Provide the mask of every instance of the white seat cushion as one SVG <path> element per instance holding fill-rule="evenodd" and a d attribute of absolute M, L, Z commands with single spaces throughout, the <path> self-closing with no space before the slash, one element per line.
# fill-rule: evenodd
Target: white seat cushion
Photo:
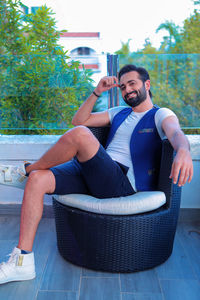
<path fill-rule="evenodd" d="M 127 196 L 126 197 L 110 198 L 101 199 L 93 197 L 89 195 L 81 194 L 56 195 L 53 197 L 58 201 L 63 204 L 71 207 L 78 208 L 82 210 L 96 213 L 100 214 L 121 215 L 128 215 L 142 213 L 154 210 L 160 207 L 166 203 L 166 198 L 164 193 L 159 191 L 151 191 L 147 192 L 139 192 L 133 195 Z"/>

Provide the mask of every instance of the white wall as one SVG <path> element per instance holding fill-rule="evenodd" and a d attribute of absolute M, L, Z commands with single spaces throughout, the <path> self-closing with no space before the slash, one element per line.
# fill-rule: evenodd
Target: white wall
<path fill-rule="evenodd" d="M 0 138 L 0 164 L 17 164 L 26 160 L 30 162 L 36 160 L 53 144 L 58 140 L 59 136 L 49 135 L 51 136 L 10 136 L 2 135 Z M 200 153 L 200 136 L 196 135 L 189 135 L 188 138 L 190 142 L 191 146 L 191 153 L 194 165 L 194 176 L 192 181 L 189 185 L 188 183 L 183 187 L 182 191 L 182 195 L 181 208 L 200 208 Z M 0 204 L 18 204 L 22 202 L 23 191 L 18 189 L 0 185 Z M 51 202 L 51 196 L 45 196 L 45 203 Z"/>

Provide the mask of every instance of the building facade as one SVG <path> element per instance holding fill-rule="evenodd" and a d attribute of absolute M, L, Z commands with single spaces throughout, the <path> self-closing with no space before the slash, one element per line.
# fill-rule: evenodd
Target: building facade
<path fill-rule="evenodd" d="M 78 61 L 80 62 L 80 68 L 90 69 L 92 72 L 92 78 L 96 84 L 101 78 L 107 74 L 107 56 L 103 52 L 102 45 L 102 41 L 99 32 L 79 32 L 65 32 L 60 36 L 59 43 L 64 49 L 67 53 L 70 58 L 69 60 Z M 60 8 L 56 5 L 56 1 L 50 0 L 47 1 L 43 0 L 23 0 L 23 5 L 22 9 L 26 14 L 31 13 L 35 13 L 40 6 L 46 5 L 52 9 L 55 14 L 55 18 L 58 22 L 63 18 Z M 67 28 L 59 28 L 59 30 L 67 30 Z"/>

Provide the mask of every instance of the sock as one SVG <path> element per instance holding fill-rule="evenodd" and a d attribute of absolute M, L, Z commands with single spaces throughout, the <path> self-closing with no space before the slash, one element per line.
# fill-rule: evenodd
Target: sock
<path fill-rule="evenodd" d="M 32 252 L 30 251 L 26 251 L 21 249 L 21 254 L 28 254 Z"/>
<path fill-rule="evenodd" d="M 18 248 L 21 252 L 21 254 L 28 254 L 32 252 L 33 251 L 28 251 L 21 249 L 17 247 L 17 250 Z"/>
<path fill-rule="evenodd" d="M 25 171 L 26 169 L 29 165 L 30 165 L 32 164 L 27 162 L 25 164 L 24 162 Z M 29 175 L 30 174 L 26 172 L 25 176 L 27 176 L 28 178 Z"/>

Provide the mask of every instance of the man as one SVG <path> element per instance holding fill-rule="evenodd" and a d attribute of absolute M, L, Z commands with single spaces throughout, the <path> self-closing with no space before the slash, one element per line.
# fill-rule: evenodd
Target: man
<path fill-rule="evenodd" d="M 158 167 L 161 149 L 161 141 L 164 136 L 168 138 L 176 152 L 171 171 L 170 178 L 180 186 L 192 180 L 193 168 L 187 139 L 181 130 L 176 115 L 170 110 L 166 108 L 159 108 L 153 105 L 151 97 L 149 73 L 143 68 L 139 68 L 133 65 L 126 65 L 119 71 L 119 79 L 113 76 L 102 78 L 94 91 L 78 110 L 73 119 L 72 123 L 76 126 L 63 135 L 54 146 L 43 155 L 39 160 L 32 164 L 25 164 L 18 168 L 10 166 L 0 166 L 0 183 L 25 188 L 21 214 L 20 233 L 18 245 L 14 249 L 9 260 L 0 266 L 0 283 L 12 281 L 33 279 L 35 275 L 34 255 L 32 251 L 33 243 L 38 225 L 42 216 L 43 206 L 43 198 L 45 193 L 54 194 L 85 193 L 101 198 L 124 196 L 143 190 L 154 190 L 156 186 L 157 175 L 156 168 Z M 92 113 L 93 106 L 101 93 L 114 87 L 120 87 L 123 99 L 129 105 L 125 107 L 117 107 L 98 113 Z M 101 145 L 86 126 L 104 126 L 112 124 L 105 151 Z"/>

